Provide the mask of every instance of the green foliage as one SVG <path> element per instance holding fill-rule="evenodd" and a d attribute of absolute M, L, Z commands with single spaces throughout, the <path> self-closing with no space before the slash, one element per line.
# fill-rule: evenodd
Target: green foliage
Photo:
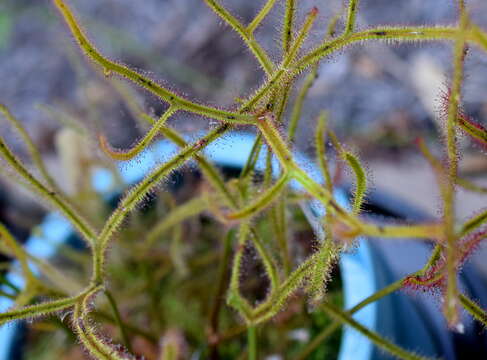
<path fill-rule="evenodd" d="M 353 327 L 382 349 L 401 359 L 425 359 L 399 347 L 354 320 L 351 315 L 361 308 L 403 287 L 441 287 L 445 295 L 444 313 L 450 325 L 456 326 L 460 306 L 485 325 L 486 312 L 459 291 L 456 278 L 460 267 L 475 246 L 486 237 L 485 225 L 487 218 L 485 210 L 459 225 L 455 213 L 455 193 L 457 183 L 473 191 L 483 191 L 458 176 L 458 158 L 457 133 L 459 129 L 485 144 L 486 132 L 461 112 L 461 96 L 466 48 L 474 45 L 487 52 L 487 34 L 470 20 L 467 10 L 461 2 L 458 26 L 406 27 L 386 26 L 357 30 L 356 23 L 359 0 L 349 0 L 342 34 L 336 34 L 340 15 L 334 17 L 323 40 L 307 53 L 303 46 L 317 20 L 318 8 L 310 9 L 301 27 L 297 28 L 297 1 L 286 0 L 282 23 L 282 59 L 276 64 L 254 37 L 254 33 L 277 2 L 268 0 L 248 26 L 244 25 L 217 0 L 204 1 L 241 38 L 266 74 L 261 86 L 242 101 L 238 110 L 232 111 L 200 104 L 178 95 L 152 79 L 104 56 L 92 43 L 64 0 L 52 0 L 88 61 L 108 75 L 117 75 L 147 90 L 170 106 L 157 121 L 137 106 L 130 95 L 116 87 L 136 116 L 152 125 L 145 136 L 131 149 L 123 151 L 113 150 L 104 136 L 100 137 L 101 147 L 109 158 L 122 161 L 130 159 L 146 149 L 157 135 L 162 135 L 181 148 L 171 159 L 157 165 L 146 177 L 127 191 L 98 230 L 89 223 L 67 195 L 63 194 L 45 168 L 40 154 L 25 130 L 4 105 L 0 111 L 20 134 L 42 179 L 36 178 L 0 137 L 0 155 L 25 186 L 66 217 L 89 246 L 91 263 L 80 261 L 82 267 L 91 269 L 91 275 L 83 278 L 84 289 L 75 295 L 52 280 L 65 274 L 50 264 L 39 266 L 44 276 L 34 276 L 28 264 L 41 262 L 32 255 L 26 253 L 4 226 L 0 225 L 0 238 L 3 252 L 18 259 L 27 285 L 23 291 L 11 287 L 16 294 L 0 294 L 15 298 L 17 307 L 0 315 L 0 323 L 69 311 L 74 333 L 92 357 L 99 359 L 131 359 L 131 336 L 136 335 L 152 343 L 157 342 L 160 333 L 176 324 L 187 332 L 193 344 L 206 344 L 208 355 L 223 353 L 236 346 L 239 354 L 244 348 L 250 359 L 257 359 L 262 345 L 260 330 L 271 319 L 288 309 L 287 303 L 308 297 L 316 308 L 324 311 L 332 322 L 297 356 L 304 359 L 342 324 Z M 435 223 L 379 226 L 359 217 L 367 189 L 366 172 L 358 157 L 344 148 L 333 131 L 327 128 L 325 111 L 319 116 L 314 140 L 317 159 L 325 182 L 318 183 L 295 161 L 292 144 L 305 99 L 316 78 L 319 61 L 353 44 L 372 41 L 405 42 L 453 41 L 453 74 L 448 96 L 445 129 L 447 162 L 433 158 L 423 141 L 418 145 L 433 168 L 443 197 L 443 219 Z M 326 286 L 342 250 L 358 236 L 428 238 L 437 243 L 430 260 L 423 269 L 396 282 L 345 311 L 327 301 Z M 237 125 L 254 126 L 258 135 L 246 165 L 238 178 L 229 180 L 200 151 Z M 201 193 L 194 191 L 186 202 L 159 205 L 167 212 L 141 215 L 138 209 L 171 173 L 190 160 L 195 160 L 209 186 Z M 319 244 L 307 252 L 305 259 L 289 251 L 295 247 L 297 221 L 289 221 L 289 214 L 300 213 L 292 200 L 296 198 L 314 198 L 327 210 L 323 220 L 326 235 Z M 334 197 L 332 179 L 324 138 L 330 138 L 338 158 L 347 163 L 356 178 L 352 211 L 345 210 Z M 219 121 L 219 125 L 191 144 L 167 124 L 167 120 L 182 110 Z M 148 329 L 128 322 L 120 304 L 125 298 L 113 295 L 106 285 L 112 282 L 119 286 L 112 289 L 126 298 L 144 296 L 145 308 L 153 320 Z M 249 291 L 262 297 L 252 300 L 245 289 L 253 282 L 244 280 L 249 254 L 254 252 L 258 278 L 268 281 L 264 289 Z M 116 324 L 127 350 L 118 347 L 101 335 L 93 320 Z M 287 126 L 287 138 L 282 130 L 290 94 L 299 75 L 310 68 L 294 102 Z M 264 181 L 255 181 L 257 159 L 265 144 L 268 152 Z M 172 337 L 161 349 L 162 358 L 177 358 L 181 348 Z M 200 234 L 186 246 L 186 224 L 198 217 Z M 105 292 L 110 311 L 104 311 L 94 298 L 101 292 Z M 302 185 L 304 193 L 293 192 L 287 185 L 292 179 Z M 273 180 L 272 157 L 279 161 L 280 175 Z M 246 329 L 248 338 L 246 347 L 235 340 Z M 230 309 L 235 309 L 245 324 L 238 326 Z M 310 324 L 306 314 L 299 314 L 299 322 Z M 202 316 L 201 307 L 211 306 L 208 316 Z M 204 216 L 211 218 L 211 226 L 202 226 Z M 130 226 L 121 227 L 130 215 L 133 219 Z M 36 302 L 42 296 L 54 297 L 49 301 Z M 164 203 L 164 195 L 159 195 L 157 202 Z M 173 239 L 166 249 L 164 239 Z M 219 267 L 208 267 L 215 261 L 219 261 Z M 207 286 L 215 286 L 215 292 L 208 292 Z M 266 281 L 252 279 L 260 286 Z M 232 338 L 233 345 L 223 345 Z M 176 276 L 169 276 L 174 267 Z"/>

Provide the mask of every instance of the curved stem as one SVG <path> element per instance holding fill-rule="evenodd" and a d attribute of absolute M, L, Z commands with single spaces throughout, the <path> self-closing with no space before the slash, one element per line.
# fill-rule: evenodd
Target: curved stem
<path fill-rule="evenodd" d="M 231 123 L 253 123 L 253 115 L 246 115 L 234 112 L 222 110 L 216 108 L 195 103 L 180 96 L 136 71 L 132 70 L 126 66 L 119 64 L 108 59 L 101 54 L 90 42 L 72 12 L 63 0 L 53 0 L 56 6 L 65 20 L 73 35 L 81 48 L 90 59 L 103 68 L 105 73 L 115 73 L 134 82 L 168 103 L 176 105 L 182 109 L 191 112 L 211 118 Z"/>
<path fill-rule="evenodd" d="M 236 207 L 237 204 L 235 199 L 228 189 L 223 178 L 218 169 L 201 154 L 195 154 L 193 157 L 197 162 L 208 181 L 214 188 L 227 202 L 230 206 Z M 178 146 L 182 148 L 187 147 L 188 143 L 184 139 L 178 132 L 164 125 L 160 129 L 161 134 Z M 145 120 L 152 124 L 156 121 L 150 116 L 142 112 L 140 116 Z"/>
<path fill-rule="evenodd" d="M 90 246 L 92 246 L 96 237 L 95 232 L 91 226 L 61 194 L 49 189 L 33 176 L 22 163 L 13 153 L 4 140 L 0 136 L 0 154 L 5 160 L 16 172 L 20 176 L 27 182 L 28 186 L 60 212 L 69 220 Z"/>
<path fill-rule="evenodd" d="M 239 34 L 245 43 L 252 52 L 267 75 L 271 74 L 274 68 L 274 65 L 267 54 L 259 44 L 255 40 L 252 33 L 273 5 L 274 0 L 270 0 L 249 26 L 249 28 L 245 28 L 242 24 L 221 5 L 216 0 L 204 0 L 208 6 Z"/>
<path fill-rule="evenodd" d="M 280 194 L 283 189 L 290 179 L 287 173 L 284 173 L 279 180 L 262 194 L 253 202 L 242 209 L 231 213 L 226 216 L 229 219 L 234 220 L 241 219 L 257 215 L 261 211 L 271 204 Z"/>
<path fill-rule="evenodd" d="M 127 334 L 126 328 L 122 319 L 116 302 L 114 298 L 111 293 L 106 289 L 105 288 L 104 292 L 109 302 L 111 308 L 114 315 L 115 321 L 120 330 L 120 333 L 124 344 L 129 352 L 132 352 L 131 345 L 130 341 Z"/>
<path fill-rule="evenodd" d="M 91 291 L 91 289 L 88 289 L 83 291 L 83 292 L 76 296 L 41 303 L 27 306 L 18 309 L 14 309 L 6 312 L 0 313 L 0 325 L 14 320 L 19 320 L 29 318 L 33 318 L 37 316 L 45 315 L 64 310 L 73 306 L 77 303 L 77 301 Z"/>
<path fill-rule="evenodd" d="M 210 356 L 217 353 L 217 345 L 216 341 L 219 337 L 219 320 L 220 312 L 223 301 L 226 283 L 228 280 L 228 269 L 231 251 L 231 243 L 235 234 L 235 230 L 229 230 L 224 238 L 223 245 L 220 258 L 218 274 L 218 281 L 214 297 L 212 306 L 210 311 L 209 322 L 210 342 Z"/>
<path fill-rule="evenodd" d="M 14 127 L 18 132 L 24 141 L 26 145 L 32 161 L 35 165 L 46 182 L 49 187 L 57 192 L 60 192 L 59 188 L 53 178 L 49 174 L 40 153 L 34 144 L 31 138 L 25 129 L 18 120 L 9 110 L 4 104 L 0 104 L 0 111 L 5 117 Z"/>
<path fill-rule="evenodd" d="M 294 103 L 288 128 L 288 139 L 290 143 L 294 140 L 295 134 L 299 120 L 300 120 L 304 101 L 310 89 L 313 85 L 318 76 L 318 70 L 316 66 L 315 66 L 306 77 Z"/>
<path fill-rule="evenodd" d="M 113 235 L 127 215 L 132 211 L 135 206 L 144 199 L 151 190 L 166 177 L 169 172 L 186 162 L 195 154 L 201 150 L 224 133 L 229 125 L 225 124 L 210 132 L 205 136 L 191 145 L 189 145 L 172 158 L 155 169 L 129 191 L 127 195 L 122 199 L 117 207 L 106 222 L 98 237 L 94 255 L 94 265 L 93 278 L 95 283 L 99 283 L 102 279 L 105 251 Z"/>
<path fill-rule="evenodd" d="M 130 149 L 125 151 L 116 151 L 111 149 L 105 136 L 101 134 L 99 138 L 100 140 L 101 147 L 106 154 L 112 158 L 120 161 L 124 161 L 129 160 L 133 158 L 142 152 L 152 141 L 159 133 L 166 122 L 172 115 L 178 111 L 178 108 L 175 106 L 170 106 L 160 118 L 155 123 L 142 139 L 134 146 Z"/>

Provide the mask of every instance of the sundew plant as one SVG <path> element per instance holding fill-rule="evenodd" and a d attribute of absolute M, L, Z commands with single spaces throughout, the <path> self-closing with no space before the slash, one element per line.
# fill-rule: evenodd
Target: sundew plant
<path fill-rule="evenodd" d="M 468 7 L 463 0 L 453 1 L 458 10 L 457 22 L 449 26 L 385 26 L 357 29 L 356 18 L 361 5 L 359 0 L 346 1 L 343 12 L 332 19 L 320 42 L 307 51 L 303 45 L 316 24 L 319 8 L 309 9 L 303 22 L 295 18 L 300 2 L 293 0 L 267 0 L 249 24 L 244 24 L 224 6 L 224 0 L 203 0 L 228 27 L 239 34 L 243 43 L 256 58 L 265 75 L 257 89 L 241 95 L 234 108 L 226 109 L 207 105 L 180 95 L 139 71 L 106 57 L 93 43 L 65 0 L 52 0 L 52 4 L 88 61 L 108 77 L 117 76 L 146 90 L 168 106 L 158 119 L 140 109 L 139 116 L 150 124 L 150 129 L 131 149 L 114 150 L 104 136 L 99 137 L 100 147 L 108 157 L 118 161 L 130 160 L 149 147 L 156 137 L 162 136 L 181 148 L 175 156 L 159 164 L 143 179 L 125 192 L 109 216 L 101 222 L 89 220 L 77 203 L 63 192 L 47 171 L 40 154 L 18 120 L 4 105 L 0 107 L 3 117 L 19 132 L 38 171 L 32 172 L 12 151 L 4 140 L 0 138 L 0 155 L 10 172 L 17 176 L 19 183 L 37 195 L 46 204 L 66 217 L 86 243 L 90 253 L 91 277 L 86 277 L 83 290 L 72 293 L 69 288 L 49 282 L 49 274 L 63 277 L 63 270 L 44 263 L 40 275 L 31 270 L 31 263 L 40 264 L 33 254 L 28 254 L 1 223 L 0 236 L 2 250 L 19 261 L 26 286 L 13 295 L 4 293 L 15 300 L 15 306 L 0 315 L 0 324 L 22 319 L 34 319 L 54 315 L 68 314 L 70 329 L 92 359 L 135 359 L 127 334 L 135 331 L 117 310 L 116 299 L 110 292 L 110 261 L 115 261 L 110 254 L 127 229 L 127 218 L 138 210 L 174 171 L 191 160 L 195 162 L 208 185 L 204 195 L 173 206 L 155 227 L 137 235 L 137 240 L 150 249 L 165 230 L 179 227 L 184 220 L 203 212 L 210 215 L 226 233 L 222 236 L 218 286 L 208 324 L 200 329 L 212 351 L 218 351 L 219 342 L 227 335 L 220 331 L 219 314 L 225 306 L 233 310 L 234 321 L 243 324 L 238 331 L 248 333 L 240 351 L 257 360 L 263 332 L 273 327 L 272 320 L 288 307 L 291 298 L 307 299 L 314 309 L 323 311 L 331 320 L 318 337 L 322 341 L 343 324 L 356 329 L 378 347 L 400 359 L 425 359 L 422 355 L 396 345 L 383 336 L 359 324 L 351 315 L 370 304 L 402 288 L 433 290 L 442 297 L 442 312 L 453 330 L 460 326 L 459 313 L 463 308 L 479 322 L 487 326 L 487 314 L 478 304 L 460 291 L 457 276 L 463 264 L 487 235 L 487 210 L 481 209 L 462 224 L 458 221 L 455 209 L 455 195 L 459 185 L 475 192 L 478 188 L 459 176 L 458 166 L 461 156 L 457 142 L 461 132 L 482 146 L 487 146 L 487 131 L 464 111 L 462 104 L 465 60 L 472 46 L 487 53 L 487 33 L 471 20 Z M 317 76 L 320 62 L 354 44 L 366 45 L 372 42 L 403 43 L 448 42 L 452 49 L 452 73 L 443 98 L 443 127 L 444 158 L 435 157 L 421 138 L 416 142 L 435 175 L 442 200 L 442 216 L 435 221 L 415 224 L 395 224 L 378 225 L 363 218 L 361 213 L 367 190 L 367 174 L 358 156 L 341 145 L 339 139 L 327 125 L 326 109 L 317 116 L 314 138 L 317 164 L 322 172 L 323 182 L 316 181 L 295 159 L 293 142 L 306 95 Z M 350 309 L 342 310 L 327 297 L 326 286 L 341 253 L 362 237 L 430 239 L 435 245 L 424 267 L 372 295 Z M 218 167 L 203 156 L 202 150 L 218 138 L 243 128 L 254 128 L 257 136 L 247 163 L 237 178 L 226 179 Z M 295 256 L 290 250 L 289 209 L 297 203 L 313 200 L 324 209 L 321 223 L 323 236 L 305 259 Z M 335 184 L 325 144 L 330 141 L 337 160 L 343 162 L 355 177 L 351 209 L 344 208 L 334 196 Z M 253 35 L 274 6 L 282 6 L 283 10 L 279 37 L 281 57 L 273 60 Z M 182 111 L 195 114 L 219 123 L 205 135 L 191 143 L 167 124 L 169 118 L 177 117 Z M 265 297 L 252 302 L 242 290 L 244 258 L 251 248 L 260 262 L 260 277 L 267 279 Z M 123 346 L 101 334 L 98 322 L 104 320 L 94 316 L 102 293 L 109 299 L 122 334 Z M 176 345 L 164 347 L 161 358 L 174 359 L 182 356 Z M 256 173 L 256 162 L 261 152 L 266 152 L 267 166 L 263 173 Z M 184 274 L 184 267 L 176 250 L 169 255 Z M 303 358 L 317 346 L 313 340 L 299 357 Z M 264 234 L 259 224 L 264 219 L 273 230 Z M 303 190 L 295 191 L 288 186 L 291 181 L 298 182 Z M 295 89 L 297 80 L 304 72 L 306 77 L 299 89 Z M 293 104 L 290 100 L 293 89 L 298 92 Z M 279 169 L 273 169 L 273 159 L 278 159 Z M 156 338 L 161 334 L 148 334 Z"/>

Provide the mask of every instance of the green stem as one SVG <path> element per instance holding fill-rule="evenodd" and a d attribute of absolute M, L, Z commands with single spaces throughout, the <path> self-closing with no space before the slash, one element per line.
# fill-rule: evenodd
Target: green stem
<path fill-rule="evenodd" d="M 270 219 L 274 229 L 281 256 L 283 266 L 284 274 L 287 275 L 290 273 L 292 266 L 292 262 L 289 250 L 287 235 L 286 207 L 286 199 L 284 195 L 283 197 L 279 198 L 274 206 L 270 211 Z"/>
<path fill-rule="evenodd" d="M 333 318 L 350 326 L 368 338 L 372 342 L 381 349 L 389 353 L 398 358 L 406 360 L 426 360 L 427 358 L 408 351 L 392 343 L 377 333 L 367 328 L 355 320 L 348 314 L 337 308 L 328 302 L 324 302 L 321 307 Z"/>
<path fill-rule="evenodd" d="M 36 166 L 45 181 L 50 188 L 58 192 L 60 192 L 59 188 L 53 178 L 49 174 L 47 170 L 41 155 L 30 137 L 25 129 L 21 124 L 21 122 L 17 120 L 5 105 L 0 104 L 0 111 L 5 117 L 13 126 L 18 132 L 24 141 L 26 145 L 31 158 L 33 162 Z"/>
<path fill-rule="evenodd" d="M 183 149 L 171 159 L 161 165 L 154 170 L 130 190 L 126 196 L 122 199 L 117 207 L 106 222 L 99 236 L 94 253 L 94 260 L 93 281 L 97 284 L 101 282 L 103 278 L 103 267 L 106 249 L 112 237 L 122 222 L 138 203 L 143 200 L 150 191 L 173 170 L 187 161 L 198 152 L 220 136 L 226 131 L 229 125 L 223 124 L 209 133 L 199 140 Z"/>
<path fill-rule="evenodd" d="M 436 245 L 428 261 L 423 268 L 412 274 L 390 284 L 366 298 L 347 311 L 348 314 L 352 315 L 368 305 L 375 302 L 388 295 L 402 288 L 405 280 L 411 276 L 418 275 L 422 275 L 435 264 L 439 258 L 441 251 L 441 247 Z M 306 360 L 310 354 L 329 336 L 341 326 L 340 322 L 336 320 L 326 328 L 311 341 L 299 354 L 296 359 L 299 360 Z"/>
<path fill-rule="evenodd" d="M 457 236 L 455 232 L 455 187 L 458 170 L 458 160 L 457 137 L 456 133 L 457 127 L 457 120 L 461 97 L 461 90 L 464 71 L 465 48 L 466 40 L 465 33 L 468 23 L 467 13 L 461 12 L 460 27 L 454 47 L 454 70 L 448 105 L 448 117 L 446 127 L 446 137 L 448 161 L 448 177 L 445 187 L 443 203 L 444 211 L 444 235 L 447 244 L 446 251 L 447 284 L 444 309 L 447 320 L 450 326 L 455 326 L 459 320 L 458 307 L 458 288 L 456 267 L 457 263 Z"/>
<path fill-rule="evenodd" d="M 293 29 L 295 18 L 296 9 L 295 0 L 286 0 L 285 14 L 284 19 L 282 33 L 282 42 L 283 54 L 287 54 L 289 50 L 292 41 Z"/>
<path fill-rule="evenodd" d="M 294 103 L 294 104 L 290 120 L 289 122 L 288 133 L 289 142 L 292 142 L 294 139 L 297 126 L 301 116 L 304 101 L 310 89 L 314 83 L 318 75 L 318 70 L 316 66 L 314 66 L 311 71 L 306 77 Z"/>
<path fill-rule="evenodd" d="M 283 173 L 276 183 L 266 190 L 251 203 L 246 206 L 242 209 L 231 213 L 227 215 L 227 218 L 233 220 L 241 219 L 254 216 L 256 215 L 267 207 L 273 202 L 274 202 L 284 189 L 290 178 L 287 173 Z"/>
<path fill-rule="evenodd" d="M 249 326 L 247 331 L 248 347 L 248 359 L 251 360 L 257 360 L 257 330 L 255 326 Z"/>
<path fill-rule="evenodd" d="M 247 29 L 246 29 L 248 33 L 253 33 L 258 26 L 260 25 L 263 20 L 267 15 L 271 9 L 272 9 L 276 2 L 276 0 L 268 0 L 266 3 L 252 21 L 247 27 Z"/>
<path fill-rule="evenodd" d="M 17 294 L 21 292 L 21 289 L 20 289 L 8 280 L 3 273 L 0 273 L 0 284 L 2 284 L 8 287 L 13 290 Z"/>
<path fill-rule="evenodd" d="M 460 294 L 459 298 L 461 303 L 466 310 L 477 320 L 482 323 L 484 327 L 487 327 L 487 315 L 486 311 L 481 308 L 477 303 L 469 298 L 465 295 L 464 294 Z"/>
<path fill-rule="evenodd" d="M 456 180 L 456 184 L 464 189 L 469 191 L 474 192 L 485 195 L 487 194 L 487 187 L 478 185 L 471 181 L 467 179 L 458 177 Z"/>
<path fill-rule="evenodd" d="M 116 323 L 119 328 L 122 339 L 124 344 L 129 352 L 132 352 L 132 349 L 130 341 L 127 334 L 127 330 L 121 317 L 118 307 L 114 298 L 110 292 L 106 289 L 104 290 L 105 294 L 107 298 L 113 313 Z"/>
<path fill-rule="evenodd" d="M 85 290 L 77 296 L 64 298 L 58 300 L 48 301 L 11 310 L 0 314 L 0 325 L 10 321 L 23 319 L 50 314 L 56 312 L 72 307 L 77 301 L 91 291 L 91 287 L 90 289 Z"/>
<path fill-rule="evenodd" d="M 279 284 L 279 280 L 277 268 L 275 261 L 267 250 L 261 239 L 259 235 L 255 229 L 251 228 L 251 231 L 253 244 L 263 264 L 265 271 L 265 276 L 267 276 L 269 280 L 270 284 L 269 296 L 271 296 Z"/>
<path fill-rule="evenodd" d="M 39 180 L 34 177 L 14 154 L 2 138 L 0 138 L 0 154 L 5 160 L 16 172 L 20 176 L 21 176 L 34 191 L 49 203 L 56 209 L 60 211 L 72 224 L 88 243 L 91 247 L 96 237 L 96 233 L 91 226 L 60 193 L 53 191 L 42 184 Z"/>
<path fill-rule="evenodd" d="M 0 297 L 4 297 L 8 298 L 12 300 L 15 300 L 17 296 L 15 295 L 10 294 L 2 290 L 0 290 Z"/>
<path fill-rule="evenodd" d="M 134 82 L 168 103 L 173 104 L 184 110 L 226 122 L 241 123 L 253 123 L 253 116 L 222 110 L 216 108 L 195 103 L 178 95 L 136 71 L 132 70 L 128 67 L 112 61 L 103 56 L 90 42 L 70 9 L 63 0 L 53 0 L 58 9 L 66 22 L 71 32 L 79 45 L 88 57 L 103 68 L 106 74 L 115 73 Z"/>
<path fill-rule="evenodd" d="M 247 29 L 232 15 L 221 5 L 216 0 L 204 0 L 211 9 L 239 34 L 247 46 L 252 52 L 267 75 L 271 74 L 274 68 L 274 65 L 265 51 L 255 40 L 252 33 L 273 5 L 274 0 L 268 2 Z"/>
<path fill-rule="evenodd" d="M 330 193 L 334 192 L 333 191 L 333 184 L 329 168 L 328 161 L 325 148 L 325 136 L 327 125 L 327 112 L 321 112 L 318 118 L 318 123 L 316 128 L 315 137 L 315 143 L 316 155 L 321 172 L 325 181 L 325 186 Z"/>
<path fill-rule="evenodd" d="M 209 323 L 210 335 L 212 339 L 210 343 L 210 352 L 217 353 L 217 340 L 219 337 L 219 320 L 220 310 L 223 303 L 223 297 L 225 290 L 225 284 L 228 280 L 228 267 L 230 259 L 232 238 L 236 235 L 234 229 L 227 232 L 224 240 L 219 263 L 218 280 L 212 307 L 210 312 Z"/>
<path fill-rule="evenodd" d="M 218 169 L 201 154 L 195 154 L 194 158 L 197 162 L 206 178 L 218 193 L 219 192 L 229 205 L 234 207 L 237 205 L 235 199 L 228 189 L 223 178 Z M 161 134 L 180 147 L 184 148 L 188 146 L 188 144 L 178 132 L 166 126 L 162 126 L 160 130 Z M 155 123 L 154 119 L 148 115 L 142 112 L 140 116 L 151 124 Z"/>
<path fill-rule="evenodd" d="M 144 338 L 153 344 L 157 345 L 159 339 L 151 332 L 146 329 L 143 329 L 129 323 L 123 323 L 126 330 L 135 335 L 138 335 Z M 94 311 L 92 314 L 93 317 L 99 320 L 109 322 L 113 324 L 117 323 L 115 318 L 107 313 L 100 311 Z"/>
<path fill-rule="evenodd" d="M 287 68 L 295 58 L 298 52 L 309 34 L 310 31 L 318 14 L 318 10 L 315 6 L 308 14 L 303 25 L 288 52 L 283 62 L 283 68 Z"/>
<path fill-rule="evenodd" d="M 91 356 L 97 359 L 110 360 L 122 360 L 127 358 L 125 355 L 120 353 L 112 344 L 105 341 L 96 331 L 93 325 L 88 319 L 89 314 L 92 309 L 92 303 L 98 292 L 102 290 L 101 285 L 93 288 L 77 301 L 74 307 L 73 318 L 73 327 L 84 347 L 87 349 Z"/>
<path fill-rule="evenodd" d="M 362 31 L 349 34 L 345 34 L 335 39 L 325 42 L 299 60 L 294 67 L 295 72 L 299 72 L 316 63 L 324 57 L 342 48 L 357 42 L 361 42 L 375 40 L 395 40 L 399 42 L 452 40 L 456 39 L 458 29 L 454 27 L 426 27 L 419 26 L 415 27 L 377 27 Z"/>
<path fill-rule="evenodd" d="M 331 193 L 325 188 L 316 182 L 304 171 L 294 163 L 291 151 L 284 141 L 273 123 L 273 119 L 271 114 L 266 114 L 259 118 L 258 123 L 259 129 L 274 153 L 275 153 L 281 164 L 284 169 L 289 171 L 289 176 L 296 180 L 313 196 L 325 206 L 328 210 L 337 215 L 338 219 L 346 225 L 350 227 L 350 236 L 354 237 L 361 234 L 370 236 L 385 237 L 401 237 L 430 238 L 437 239 L 441 236 L 442 226 L 439 224 L 432 224 L 409 226 L 404 225 L 382 226 L 367 223 L 363 223 L 355 216 L 346 212 L 333 198 Z"/>
<path fill-rule="evenodd" d="M 107 155 L 114 159 L 122 161 L 126 161 L 132 159 L 143 151 L 152 141 L 159 133 L 164 125 L 168 119 L 178 111 L 178 108 L 175 106 L 170 106 L 160 118 L 154 124 L 151 128 L 141 140 L 134 146 L 130 149 L 125 151 L 116 151 L 111 149 L 105 136 L 100 136 L 100 140 L 101 146 Z"/>
<path fill-rule="evenodd" d="M 487 210 L 484 210 L 477 215 L 471 218 L 464 223 L 460 230 L 459 235 L 461 237 L 465 237 L 463 236 L 467 235 L 482 225 L 487 222 Z"/>
<path fill-rule="evenodd" d="M 356 17 L 356 16 L 358 9 L 359 0 L 349 0 L 349 3 L 347 15 L 347 19 L 345 27 L 345 34 L 348 35 L 352 33 L 353 33 L 355 27 Z"/>

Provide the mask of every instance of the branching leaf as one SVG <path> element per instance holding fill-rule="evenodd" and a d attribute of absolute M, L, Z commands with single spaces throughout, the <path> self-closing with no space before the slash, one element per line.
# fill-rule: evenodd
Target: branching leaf
<path fill-rule="evenodd" d="M 116 160 L 124 161 L 129 160 L 133 158 L 139 154 L 145 149 L 146 149 L 153 139 L 157 136 L 168 119 L 178 110 L 177 107 L 170 107 L 151 128 L 147 133 L 135 146 L 130 149 L 126 151 L 117 151 L 112 149 L 104 135 L 100 135 L 99 139 L 100 143 L 102 149 L 107 155 Z"/>

